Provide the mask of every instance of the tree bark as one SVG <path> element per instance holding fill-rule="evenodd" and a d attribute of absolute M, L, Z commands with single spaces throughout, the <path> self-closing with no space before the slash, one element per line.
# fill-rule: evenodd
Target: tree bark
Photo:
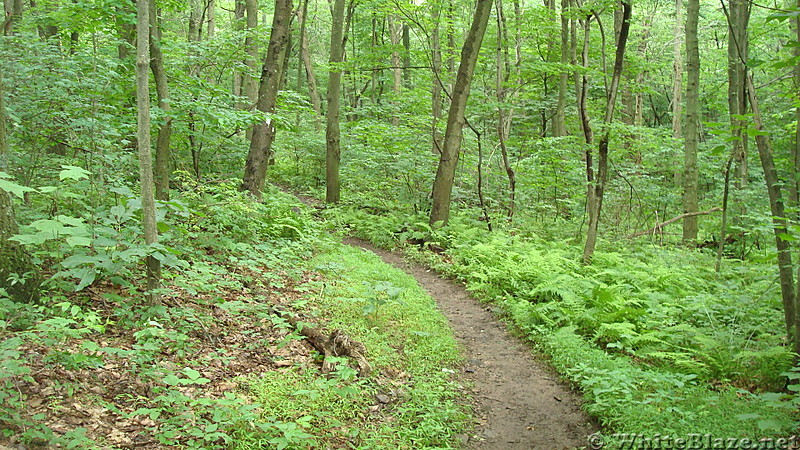
<path fill-rule="evenodd" d="M 683 201 L 683 212 L 688 213 L 698 211 L 698 173 L 697 158 L 699 115 L 699 72 L 700 68 L 698 36 L 699 0 L 688 0 L 685 35 L 686 39 L 687 84 L 686 93 L 686 128 L 684 146 Z M 697 240 L 698 226 L 697 216 L 688 216 L 683 223 L 683 242 L 687 244 Z"/>
<path fill-rule="evenodd" d="M 615 62 L 609 92 L 604 120 L 606 127 L 598 146 L 598 155 L 597 176 L 594 185 L 589 187 L 594 191 L 591 201 L 587 200 L 589 219 L 586 241 L 583 254 L 583 264 L 590 264 L 596 245 L 599 224 L 605 187 L 607 179 L 608 163 L 608 149 L 610 137 L 609 127 L 612 123 L 613 119 L 617 95 L 623 67 L 625 51 L 629 33 L 632 5 L 630 0 L 623 0 L 621 21 L 616 48 Z"/>
<path fill-rule="evenodd" d="M 800 309 L 797 305 L 797 296 L 800 291 L 800 273 L 798 273 L 798 286 L 794 285 L 791 251 L 789 243 L 784 237 L 788 234 L 788 221 L 785 211 L 781 190 L 781 183 L 775 166 L 770 142 L 767 133 L 764 129 L 763 121 L 756 95 L 752 75 L 748 72 L 746 78 L 748 95 L 753 113 L 753 119 L 755 127 L 758 132 L 755 138 L 756 144 L 764 174 L 773 221 L 773 231 L 775 236 L 780 285 L 784 310 L 786 329 L 795 353 L 800 353 Z"/>
<path fill-rule="evenodd" d="M 465 111 L 471 82 L 481 45 L 487 26 L 493 2 L 489 0 L 477 0 L 476 11 L 469 31 L 462 49 L 460 62 L 452 94 L 443 148 L 434 182 L 432 194 L 433 202 L 430 218 L 430 224 L 435 224 L 439 222 L 447 223 L 450 213 L 452 189 L 461 146 L 463 127 L 465 123 Z"/>
<path fill-rule="evenodd" d="M 151 127 L 150 117 L 149 76 L 150 50 L 150 0 L 137 0 L 137 48 L 136 71 L 137 101 L 137 142 L 140 167 L 141 199 L 142 203 L 143 223 L 145 243 L 150 245 L 158 242 L 158 233 L 156 223 L 156 215 L 153 191 L 153 175 L 150 132 Z M 146 258 L 147 288 L 146 296 L 149 304 L 154 305 L 160 304 L 160 298 L 157 292 L 160 282 L 160 262 L 153 255 Z"/>
<path fill-rule="evenodd" d="M 340 199 L 340 187 L 339 170 L 341 150 L 340 145 L 340 130 L 339 126 L 341 83 L 342 70 L 340 66 L 344 59 L 344 48 L 347 31 L 344 26 L 345 0 L 335 0 L 333 8 L 329 63 L 329 72 L 327 92 L 326 142 L 326 203 L 338 203 Z"/>
<path fill-rule="evenodd" d="M 14 33 L 14 25 L 21 20 L 23 12 L 23 0 L 4 0 L 3 35 L 8 36 Z"/>
<path fill-rule="evenodd" d="M 682 122 L 683 120 L 682 102 L 683 82 L 683 39 L 685 31 L 682 16 L 682 10 L 683 0 L 675 0 L 675 7 L 676 15 L 674 28 L 673 67 L 672 111 L 672 127 L 673 137 L 676 141 L 683 138 Z M 676 159 L 675 164 L 674 181 L 677 187 L 682 185 L 682 171 L 678 168 L 679 163 Z"/>
<path fill-rule="evenodd" d="M 150 67 L 154 77 L 159 108 L 164 116 L 159 124 L 156 142 L 155 161 L 155 198 L 164 201 L 169 200 L 170 179 L 170 147 L 172 118 L 167 78 L 164 66 L 162 53 L 160 47 L 161 35 L 160 26 L 156 15 L 155 0 L 150 0 Z"/>
<path fill-rule="evenodd" d="M 0 289 L 2 287 L 13 301 L 21 303 L 28 303 L 38 300 L 41 281 L 40 271 L 32 261 L 31 255 L 18 243 L 8 239 L 19 232 L 12 201 L 10 193 L 0 189 Z M 4 87 L 2 83 L 2 67 L 0 67 L 0 171 L 7 172 L 9 168 L 8 163 L 8 139 L 4 93 Z M 8 278 L 13 275 L 24 279 L 24 283 L 12 283 Z"/>
<path fill-rule="evenodd" d="M 292 0 L 276 0 L 271 33 L 267 54 L 263 64 L 256 109 L 268 117 L 253 126 L 249 152 L 245 166 L 241 190 L 246 190 L 260 200 L 266 176 L 267 167 L 271 156 L 271 148 L 275 133 L 275 127 L 271 120 L 268 116 L 274 112 L 282 77 L 283 65 L 283 52 L 289 38 L 289 27 L 292 11 Z"/>
<path fill-rule="evenodd" d="M 558 96 L 555 116 L 553 120 L 553 136 L 557 137 L 567 135 L 565 122 L 566 118 L 566 99 L 568 84 L 569 73 L 567 69 L 569 62 L 569 53 L 570 49 L 569 40 L 569 19 L 568 14 L 570 10 L 570 0 L 561 0 L 561 35 L 561 52 L 560 61 L 562 65 L 559 75 L 559 81 Z"/>
<path fill-rule="evenodd" d="M 516 174 L 511 164 L 506 143 L 510 132 L 512 117 L 512 111 L 504 106 L 507 99 L 506 85 L 509 79 L 509 63 L 507 27 L 502 0 L 496 0 L 497 24 L 498 33 L 497 37 L 496 56 L 497 69 L 496 76 L 496 94 L 498 102 L 501 106 L 498 109 L 497 133 L 504 169 L 507 175 L 509 188 L 509 202 L 507 210 L 507 218 L 510 223 L 515 213 L 516 199 Z"/>
<path fill-rule="evenodd" d="M 742 131 L 746 123 L 741 116 L 747 113 L 746 73 L 742 60 L 748 60 L 748 28 L 750 12 L 748 0 L 729 0 L 728 55 L 728 99 L 733 151 L 735 164 L 735 185 L 739 190 L 746 185 L 747 177 L 747 135 Z"/>
<path fill-rule="evenodd" d="M 794 112 L 796 124 L 795 127 L 795 139 L 794 144 L 791 148 L 792 169 L 791 174 L 792 176 L 790 186 L 794 193 L 791 199 L 791 205 L 796 208 L 800 207 L 800 46 L 795 45 L 792 49 L 794 57 L 798 59 L 794 67 L 794 90 L 796 106 Z M 793 22 L 794 27 L 795 39 L 800 43 L 800 16 L 796 16 Z M 797 0 L 797 6 L 800 10 L 800 0 Z"/>
<path fill-rule="evenodd" d="M 441 119 L 443 106 L 442 83 L 441 75 L 442 69 L 442 56 L 440 30 L 440 20 L 441 14 L 439 2 L 432 9 L 432 16 L 433 28 L 431 37 L 432 55 L 432 120 L 431 124 L 432 138 L 432 154 L 436 155 L 440 155 L 443 144 L 441 134 L 438 128 L 438 124 Z"/>
<path fill-rule="evenodd" d="M 390 34 L 390 39 L 393 50 L 391 56 L 391 62 L 393 78 L 393 95 L 392 103 L 394 107 L 394 113 L 391 119 L 392 125 L 397 126 L 401 123 L 399 115 L 400 109 L 400 98 L 402 87 L 402 77 L 403 71 L 401 65 L 401 59 L 399 47 L 402 37 L 402 26 L 394 16 L 390 15 L 388 19 Z"/>
<path fill-rule="evenodd" d="M 317 82 L 308 46 L 308 38 L 306 30 L 307 26 L 307 14 L 308 0 L 304 0 L 302 8 L 299 13 L 301 22 L 300 25 L 300 34 L 299 53 L 303 70 L 307 83 L 310 101 L 317 116 L 315 119 L 315 126 L 318 131 L 320 127 L 319 119 L 322 114 L 322 101 L 317 86 Z"/>

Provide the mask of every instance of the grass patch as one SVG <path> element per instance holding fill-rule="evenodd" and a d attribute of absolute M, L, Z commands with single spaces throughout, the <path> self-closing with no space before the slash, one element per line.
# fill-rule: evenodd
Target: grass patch
<path fill-rule="evenodd" d="M 437 309 L 434 301 L 410 276 L 384 263 L 374 254 L 345 245 L 311 259 L 309 266 L 324 274 L 324 279 L 308 283 L 306 312 L 324 312 L 326 329 L 339 329 L 366 346 L 369 360 L 373 367 L 373 376 L 365 380 L 355 379 L 355 371 L 342 362 L 331 376 L 324 378 L 314 367 L 295 367 L 286 371 L 249 379 L 248 383 L 257 403 L 263 405 L 263 414 L 279 421 L 292 421 L 304 425 L 308 445 L 343 443 L 358 448 L 448 448 L 458 445 L 455 435 L 467 427 L 468 417 L 463 405 L 455 400 L 464 394 L 453 374 L 461 358 L 447 321 Z M 258 442 L 240 444 L 239 448 L 258 448 Z"/>

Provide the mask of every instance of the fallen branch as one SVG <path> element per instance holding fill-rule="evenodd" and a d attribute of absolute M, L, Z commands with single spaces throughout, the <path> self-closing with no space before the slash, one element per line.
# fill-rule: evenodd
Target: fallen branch
<path fill-rule="evenodd" d="M 715 207 L 705 211 L 694 212 L 690 212 L 682 214 L 666 221 L 658 224 L 652 228 L 632 234 L 627 238 L 630 239 L 645 235 L 649 235 L 660 234 L 663 232 L 662 230 L 665 226 L 689 217 L 697 216 L 702 215 L 707 215 L 717 211 L 721 211 L 721 207 Z"/>
<path fill-rule="evenodd" d="M 335 369 L 329 360 L 328 356 L 339 357 L 349 357 L 355 360 L 358 366 L 358 373 L 360 377 L 368 376 L 372 369 L 365 356 L 366 352 L 366 347 L 361 343 L 350 338 L 340 330 L 336 329 L 327 336 L 317 328 L 301 322 L 297 320 L 294 316 L 287 312 L 270 307 L 269 312 L 287 321 L 299 334 L 303 335 L 312 346 L 325 357 L 323 362 L 322 369 L 323 373 L 329 373 Z"/>

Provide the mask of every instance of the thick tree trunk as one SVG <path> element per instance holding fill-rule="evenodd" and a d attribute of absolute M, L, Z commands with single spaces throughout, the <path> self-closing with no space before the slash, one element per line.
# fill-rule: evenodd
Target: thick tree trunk
<path fill-rule="evenodd" d="M 155 205 L 153 191 L 153 174 L 150 132 L 151 127 L 150 117 L 149 76 L 150 52 L 150 0 L 137 0 L 137 48 L 136 71 L 137 101 L 137 140 L 140 168 L 141 195 L 144 236 L 147 246 L 158 242 Z M 149 304 L 154 305 L 160 304 L 160 298 L 157 292 L 160 282 L 160 261 L 149 255 L 146 260 L 147 280 L 147 299 Z"/>
<path fill-rule="evenodd" d="M 263 64 L 256 108 L 259 112 L 269 115 L 274 111 L 282 78 L 283 64 L 283 52 L 289 38 L 289 27 L 292 11 L 292 0 L 276 0 L 271 33 L 267 54 Z M 271 148 L 275 133 L 275 126 L 268 117 L 253 126 L 249 152 L 245 166 L 243 181 L 241 189 L 249 191 L 253 196 L 260 199 L 266 176 L 267 167 L 271 156 Z"/>
<path fill-rule="evenodd" d="M 686 93 L 686 122 L 683 185 L 683 213 L 689 213 L 698 211 L 698 173 L 697 158 L 699 115 L 699 72 L 700 68 L 698 34 L 699 0 L 688 0 L 685 35 L 686 39 L 687 84 Z M 683 242 L 688 244 L 696 240 L 698 232 L 698 223 L 697 216 L 688 216 L 683 223 Z"/>
<path fill-rule="evenodd" d="M 159 108 L 164 116 L 159 126 L 156 142 L 155 161 L 155 198 L 163 201 L 169 200 L 170 177 L 170 147 L 172 119 L 167 77 L 164 69 L 163 56 L 160 48 L 161 32 L 156 14 L 155 1 L 150 0 L 150 67 L 154 77 Z"/>
<path fill-rule="evenodd" d="M 465 111 L 471 82 L 481 45 L 487 26 L 493 2 L 489 0 L 478 0 L 472 24 L 463 46 L 461 54 L 461 59 L 454 86 L 442 151 L 432 192 L 433 202 L 430 218 L 431 225 L 441 222 L 447 223 L 450 211 L 452 190 L 462 139 L 462 130 L 465 123 Z"/>
<path fill-rule="evenodd" d="M 610 137 L 609 126 L 612 124 L 617 96 L 623 67 L 625 51 L 629 33 L 632 4 L 630 0 L 623 0 L 621 21 L 616 48 L 615 62 L 609 92 L 604 120 L 606 127 L 598 146 L 598 162 L 597 175 L 594 185 L 589 187 L 594 191 L 590 203 L 588 198 L 587 200 L 589 219 L 586 242 L 584 247 L 583 258 L 583 264 L 590 264 L 594 252 L 598 235 L 598 230 L 608 170 L 608 148 Z"/>
<path fill-rule="evenodd" d="M 338 66 L 344 61 L 344 50 L 346 31 L 344 24 L 345 0 L 335 0 L 332 13 L 333 24 L 331 31 L 329 66 L 329 72 L 327 92 L 326 143 L 326 203 L 338 203 L 340 199 L 340 188 L 339 169 L 341 149 L 340 144 L 340 131 L 339 124 L 342 69 Z"/>

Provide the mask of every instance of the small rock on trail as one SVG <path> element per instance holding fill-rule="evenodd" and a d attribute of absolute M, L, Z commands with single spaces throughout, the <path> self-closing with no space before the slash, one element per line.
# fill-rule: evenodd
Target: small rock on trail
<path fill-rule="evenodd" d="M 421 266 L 406 263 L 400 255 L 376 248 L 359 239 L 347 238 L 344 242 L 376 253 L 386 262 L 400 268 L 416 278 L 435 300 L 448 319 L 467 356 L 463 377 L 471 382 L 478 424 L 469 436 L 459 436 L 466 449 L 544 449 L 549 450 L 579 448 L 587 446 L 587 439 L 596 429 L 591 420 L 580 408 L 580 398 L 558 382 L 552 370 L 542 363 L 534 359 L 529 349 L 515 337 L 511 336 L 493 314 L 471 297 L 460 284 L 440 277 L 435 273 Z"/>

